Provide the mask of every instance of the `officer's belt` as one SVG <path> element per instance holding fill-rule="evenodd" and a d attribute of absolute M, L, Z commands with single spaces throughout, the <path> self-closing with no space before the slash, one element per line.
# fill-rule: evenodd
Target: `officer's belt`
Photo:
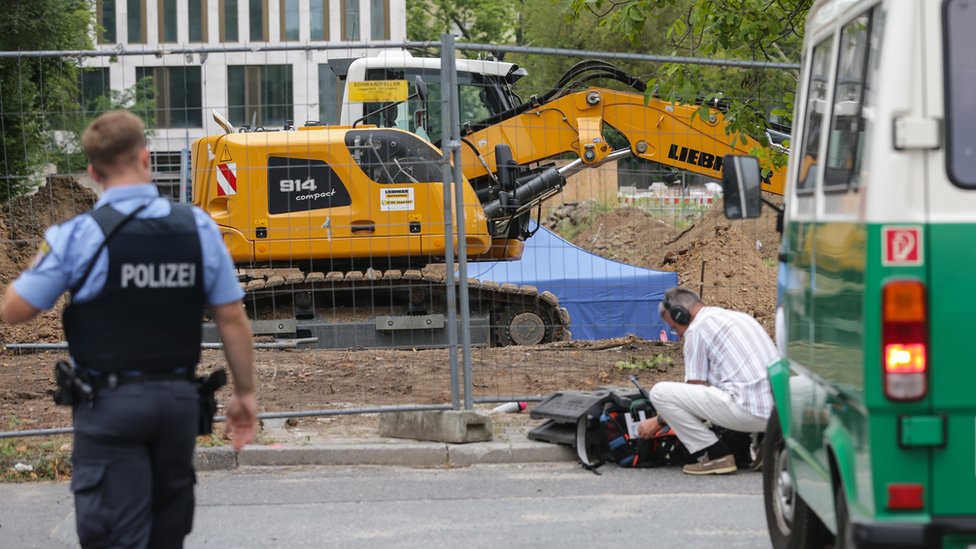
<path fill-rule="evenodd" d="M 195 373 L 193 369 L 187 368 L 182 368 L 177 370 L 156 372 L 150 372 L 130 371 L 105 373 L 101 372 L 84 371 L 82 375 L 92 386 L 95 390 L 108 388 L 113 389 L 120 385 L 141 382 L 181 380 L 195 381 Z"/>

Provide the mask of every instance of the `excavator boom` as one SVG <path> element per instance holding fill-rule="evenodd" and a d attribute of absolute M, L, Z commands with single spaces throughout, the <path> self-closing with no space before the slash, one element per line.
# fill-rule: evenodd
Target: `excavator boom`
<path fill-rule="evenodd" d="M 567 153 L 577 154 L 584 164 L 597 165 L 614 151 L 606 136 L 606 125 L 614 128 L 626 137 L 634 156 L 673 167 L 720 179 L 723 156 L 729 154 L 748 154 L 753 142 L 743 136 L 726 133 L 724 114 L 717 109 L 707 109 L 708 116 L 698 116 L 700 106 L 678 104 L 654 98 L 645 101 L 643 94 L 599 88 L 590 89 L 568 94 L 467 135 L 465 139 L 472 145 L 463 149 L 464 174 L 470 181 L 496 171 L 495 146 L 501 143 L 510 144 L 515 164 L 525 166 Z M 778 169 L 763 184 L 763 190 L 782 196 L 785 180 L 785 169 Z"/>

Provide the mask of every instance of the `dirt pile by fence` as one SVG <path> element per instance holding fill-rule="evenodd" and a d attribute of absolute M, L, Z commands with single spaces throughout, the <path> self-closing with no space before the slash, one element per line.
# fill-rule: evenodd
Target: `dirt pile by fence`
<path fill-rule="evenodd" d="M 67 176 L 51 176 L 36 193 L 14 199 L 0 206 L 0 279 L 5 287 L 29 266 L 38 252 L 46 229 L 50 226 L 64 221 L 91 208 L 98 199 L 94 193 Z M 0 323 L 0 337 L 5 342 L 53 342 L 62 340 L 61 323 L 62 298 L 52 311 L 45 312 L 37 319 L 23 325 L 13 326 Z"/>
<path fill-rule="evenodd" d="M 732 221 L 725 219 L 721 200 L 683 232 L 637 207 L 624 207 L 601 213 L 595 211 L 592 204 L 567 206 L 553 213 L 547 221 L 546 226 L 555 227 L 574 244 L 601 256 L 646 268 L 676 272 L 682 285 L 701 292 L 706 302 L 746 312 L 755 316 L 772 334 L 776 296 L 776 256 L 779 244 L 779 234 L 776 230 L 776 213 L 772 208 L 764 207 L 762 217 L 754 220 Z"/>

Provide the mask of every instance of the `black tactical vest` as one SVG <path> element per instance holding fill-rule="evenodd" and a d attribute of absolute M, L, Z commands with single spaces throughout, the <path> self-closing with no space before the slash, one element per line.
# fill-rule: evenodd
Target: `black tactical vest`
<path fill-rule="evenodd" d="M 205 304 L 202 255 L 199 237 L 191 207 L 173 203 L 170 216 L 151 219 L 131 218 L 122 223 L 126 216 L 106 205 L 89 213 L 108 237 L 107 245 L 109 268 L 106 282 L 100 293 L 92 299 L 83 303 L 70 302 L 63 315 L 64 329 L 71 354 L 79 367 L 106 372 L 132 371 L 151 372 L 170 371 L 179 368 L 194 369 L 200 358 L 202 317 Z"/>

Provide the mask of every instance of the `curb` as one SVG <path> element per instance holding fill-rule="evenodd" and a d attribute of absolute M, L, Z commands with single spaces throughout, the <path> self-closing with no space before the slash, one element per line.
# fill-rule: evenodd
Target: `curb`
<path fill-rule="evenodd" d="M 570 447 L 540 442 L 487 442 L 460 444 L 451 444 L 387 439 L 380 442 L 373 440 L 352 441 L 334 444 L 251 446 L 245 448 L 238 454 L 230 447 L 197 448 L 194 461 L 197 471 L 230 470 L 247 466 L 292 466 L 311 465 L 324 466 L 347 465 L 372 465 L 420 467 L 467 466 L 482 464 L 504 464 L 573 461 L 577 460 L 575 453 Z"/>

